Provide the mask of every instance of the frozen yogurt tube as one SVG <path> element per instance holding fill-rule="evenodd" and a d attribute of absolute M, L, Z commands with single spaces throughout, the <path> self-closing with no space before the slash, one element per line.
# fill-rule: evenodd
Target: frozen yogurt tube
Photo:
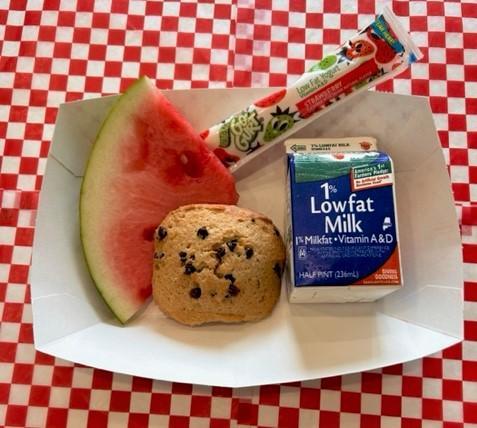
<path fill-rule="evenodd" d="M 356 94 L 366 90 L 401 73 L 411 64 L 421 58 L 422 54 L 390 9 L 386 7 L 382 14 L 378 15 L 372 23 L 352 37 L 334 52 L 328 54 L 315 64 L 290 87 L 275 92 L 232 115 L 221 122 L 203 131 L 201 135 L 212 150 L 233 171 L 254 155 L 273 144 L 283 141 L 334 106 Z"/>

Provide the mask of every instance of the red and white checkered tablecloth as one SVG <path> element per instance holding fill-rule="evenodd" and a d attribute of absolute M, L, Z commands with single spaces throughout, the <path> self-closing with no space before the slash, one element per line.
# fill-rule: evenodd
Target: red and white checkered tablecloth
<path fill-rule="evenodd" d="M 385 2 L 339 0 L 230 0 L 191 2 L 185 1 L 63 0 L 0 0 L 0 424 L 4 427 L 92 427 L 115 426 L 227 427 L 244 426 L 279 427 L 477 427 L 477 5 L 475 1 L 392 1 L 392 5 L 424 53 L 424 59 L 398 78 L 382 85 L 381 90 L 428 96 L 448 165 L 461 226 L 464 256 L 465 342 L 423 359 L 369 372 L 306 382 L 238 389 L 210 387 L 155 381 L 102 371 L 60 360 L 34 351 L 28 274 L 37 202 L 58 105 L 63 102 L 121 92 L 141 73 L 155 78 L 160 88 L 279 86 L 290 84 L 313 62 L 371 20 Z"/>

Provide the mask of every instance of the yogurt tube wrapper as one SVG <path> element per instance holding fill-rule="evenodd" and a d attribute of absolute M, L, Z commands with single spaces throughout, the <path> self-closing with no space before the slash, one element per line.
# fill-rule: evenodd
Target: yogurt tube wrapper
<path fill-rule="evenodd" d="M 411 64 L 421 58 L 422 54 L 390 9 L 386 7 L 380 15 L 371 23 L 352 37 L 336 50 L 326 55 L 306 72 L 289 88 L 278 90 L 200 133 L 212 151 L 233 171 L 272 144 L 281 142 L 341 102 L 360 92 L 364 91 L 401 73 Z"/>

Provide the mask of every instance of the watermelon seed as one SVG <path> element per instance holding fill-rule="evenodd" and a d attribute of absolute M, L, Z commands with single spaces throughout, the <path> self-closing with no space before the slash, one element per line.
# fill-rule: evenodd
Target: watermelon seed
<path fill-rule="evenodd" d="M 201 288 L 199 287 L 195 287 L 191 289 L 189 293 L 190 297 L 197 299 L 201 297 Z"/>
<path fill-rule="evenodd" d="M 202 239 L 206 239 L 209 234 L 206 227 L 201 227 L 201 228 L 197 230 L 197 236 Z"/>
<path fill-rule="evenodd" d="M 160 226 L 157 231 L 157 236 L 159 240 L 163 240 L 167 235 L 167 229 L 161 226 Z"/>
<path fill-rule="evenodd" d="M 203 156 L 199 153 L 191 151 L 186 151 L 181 154 L 179 159 L 183 166 L 184 173 L 190 176 L 190 177 L 197 178 L 203 175 L 204 169 L 204 161 Z"/>

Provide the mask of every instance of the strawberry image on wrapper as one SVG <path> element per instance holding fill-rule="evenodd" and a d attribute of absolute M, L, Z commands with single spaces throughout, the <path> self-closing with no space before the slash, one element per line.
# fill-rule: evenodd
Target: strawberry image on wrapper
<path fill-rule="evenodd" d="M 254 155 L 272 144 L 284 141 L 289 136 L 317 118 L 333 105 L 399 74 L 411 64 L 421 58 L 422 54 L 390 9 L 386 7 L 383 12 L 368 26 L 356 34 L 335 51 L 326 55 L 306 72 L 290 87 L 272 93 L 208 129 L 201 134 L 206 143 L 218 156 L 221 161 L 233 171 Z"/>

